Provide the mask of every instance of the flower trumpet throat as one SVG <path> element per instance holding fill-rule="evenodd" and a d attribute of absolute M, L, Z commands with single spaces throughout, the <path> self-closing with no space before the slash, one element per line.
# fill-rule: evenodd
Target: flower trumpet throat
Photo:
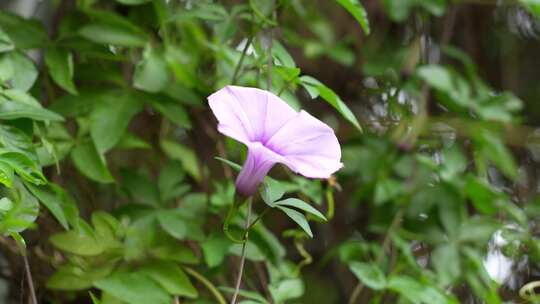
<path fill-rule="evenodd" d="M 270 170 L 277 162 L 286 166 L 296 173 L 309 178 L 328 178 L 343 166 L 341 162 L 341 149 L 334 131 L 327 125 L 303 110 L 298 112 L 293 109 L 284 101 L 270 92 L 255 88 L 232 86 L 227 86 L 207 97 L 213 113 L 218 121 L 218 131 L 246 145 L 248 149 L 247 158 L 236 180 L 236 188 L 239 193 L 245 196 L 250 196 L 256 193 L 258 187 Z"/>

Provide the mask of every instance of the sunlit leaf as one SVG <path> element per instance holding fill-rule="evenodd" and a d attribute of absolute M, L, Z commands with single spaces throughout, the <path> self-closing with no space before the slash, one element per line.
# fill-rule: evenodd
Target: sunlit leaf
<path fill-rule="evenodd" d="M 354 273 L 356 277 L 360 280 L 367 286 L 372 289 L 377 290 L 384 289 L 386 286 L 386 279 L 384 274 L 378 266 L 372 263 L 352 262 L 349 265 L 350 270 Z"/>
<path fill-rule="evenodd" d="M 366 11 L 363 6 L 359 0 L 337 0 L 337 2 L 347 10 L 357 21 L 359 23 L 365 34 L 370 34 L 370 27 L 369 22 Z"/>
<path fill-rule="evenodd" d="M 161 304 L 170 304 L 171 300 L 166 291 L 156 283 L 148 276 L 140 272 L 122 272 L 118 271 L 109 277 L 98 281 L 94 283 L 95 287 L 107 292 L 120 299 L 129 303 L 138 304 L 146 304 L 150 303 Z"/>

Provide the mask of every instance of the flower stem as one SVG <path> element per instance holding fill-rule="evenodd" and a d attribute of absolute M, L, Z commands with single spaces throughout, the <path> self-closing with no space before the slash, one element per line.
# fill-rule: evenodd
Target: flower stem
<path fill-rule="evenodd" d="M 242 245 L 241 258 L 237 278 L 236 282 L 235 289 L 231 302 L 231 304 L 236 304 L 237 298 L 239 293 L 244 269 L 246 254 L 246 248 L 249 234 L 250 224 L 251 211 L 252 203 L 252 198 L 250 197 L 247 202 L 247 211 L 245 229 L 244 237 L 244 241 Z"/>
<path fill-rule="evenodd" d="M 199 281 L 208 288 L 208 289 L 214 296 L 219 304 L 225 304 L 227 303 L 224 297 L 214 285 L 214 284 L 207 279 L 202 275 L 195 270 L 189 267 L 184 267 L 184 270 L 193 277 Z"/>
<path fill-rule="evenodd" d="M 232 242 L 242 244 L 240 243 L 244 243 L 244 240 L 238 239 L 230 233 L 229 229 L 230 223 L 233 219 L 236 214 L 238 207 L 238 206 L 233 200 L 233 202 L 229 210 L 223 225 L 223 231 L 224 233 Z"/>
<path fill-rule="evenodd" d="M 333 218 L 334 217 L 335 205 L 334 197 L 333 193 L 333 189 L 330 187 L 328 187 L 326 191 L 327 209 L 326 218 L 329 220 Z"/>

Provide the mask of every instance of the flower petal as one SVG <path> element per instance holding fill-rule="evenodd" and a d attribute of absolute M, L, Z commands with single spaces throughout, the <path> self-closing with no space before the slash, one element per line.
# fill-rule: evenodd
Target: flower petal
<path fill-rule="evenodd" d="M 227 86 L 208 97 L 209 103 L 212 110 L 219 122 L 218 130 L 224 134 L 246 144 L 253 142 L 258 142 L 265 143 L 278 130 L 288 121 L 298 115 L 290 106 L 274 94 L 260 89 L 234 86 Z"/>
<path fill-rule="evenodd" d="M 285 124 L 269 139 L 265 145 L 271 150 L 285 158 L 284 164 L 294 171 L 310 178 L 327 178 L 343 166 L 340 161 L 341 157 L 341 151 L 339 143 L 332 129 L 327 125 L 305 111 L 301 111 L 296 117 L 290 120 Z"/>

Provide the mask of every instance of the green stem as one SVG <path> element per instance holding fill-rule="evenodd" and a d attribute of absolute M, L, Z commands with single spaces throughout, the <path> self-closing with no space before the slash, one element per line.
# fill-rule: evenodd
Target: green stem
<path fill-rule="evenodd" d="M 272 209 L 268 206 L 267 205 L 266 209 L 264 209 L 262 213 L 252 222 L 248 228 L 248 230 L 252 230 L 250 229 L 261 219 L 263 218 L 266 213 L 268 213 L 269 209 L 270 210 Z"/>
<path fill-rule="evenodd" d="M 296 271 L 295 272 L 299 275 L 302 268 L 307 265 L 311 264 L 313 260 L 311 255 L 305 249 L 303 243 L 298 240 L 297 239 L 294 243 L 296 248 L 298 252 L 303 258 L 303 260 L 299 262 L 296 267 Z"/>
<path fill-rule="evenodd" d="M 327 210 L 326 217 L 328 221 L 334 217 L 335 203 L 333 194 L 333 190 L 331 186 L 328 186 L 327 190 L 326 190 Z"/>
<path fill-rule="evenodd" d="M 231 84 L 235 84 L 237 80 L 238 75 L 243 64 L 244 59 L 248 49 L 252 42 L 253 38 L 253 36 L 250 36 L 246 42 L 246 43 L 242 51 L 240 59 L 235 68 L 231 82 Z"/>
<path fill-rule="evenodd" d="M 287 89 L 294 79 L 288 79 L 283 85 L 279 91 L 277 95 L 280 96 L 281 96 L 282 93 Z"/>
<path fill-rule="evenodd" d="M 240 287 L 242 279 L 244 268 L 246 256 L 246 247 L 249 235 L 249 230 L 251 226 L 250 223 L 251 212 L 252 202 L 252 198 L 250 197 L 247 202 L 248 206 L 246 218 L 244 238 L 242 246 L 241 258 L 238 273 L 235 289 L 231 302 L 231 304 L 236 304 L 237 298 L 240 291 Z"/>
<path fill-rule="evenodd" d="M 207 288 L 213 295 L 219 304 L 227 304 L 226 300 L 213 283 L 207 279 L 202 275 L 192 268 L 188 267 L 183 267 L 186 272 L 206 286 Z"/>

